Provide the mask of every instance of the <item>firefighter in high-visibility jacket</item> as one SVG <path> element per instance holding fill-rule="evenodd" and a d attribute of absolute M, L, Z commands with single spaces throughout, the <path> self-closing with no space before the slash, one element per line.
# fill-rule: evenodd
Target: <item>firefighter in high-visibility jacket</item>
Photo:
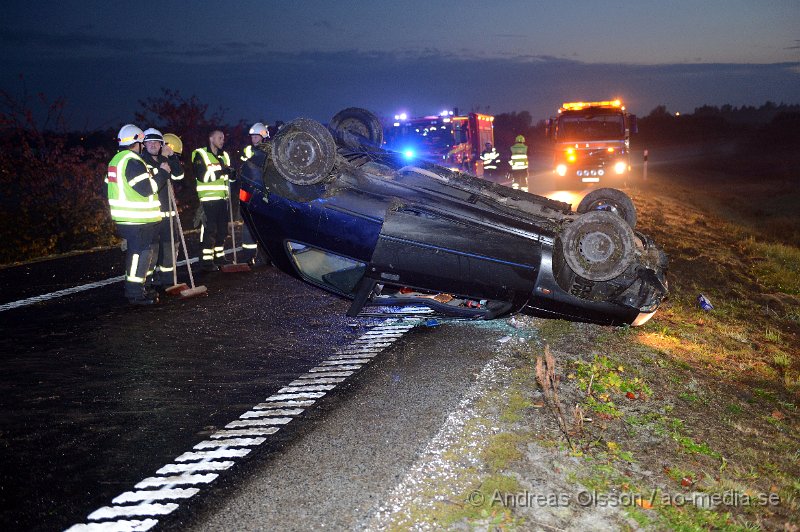
<path fill-rule="evenodd" d="M 158 191 L 158 196 L 161 207 L 162 221 L 159 228 L 158 237 L 158 253 L 154 261 L 153 285 L 159 290 L 167 287 L 172 283 L 174 267 L 174 251 L 172 246 L 176 236 L 170 234 L 170 229 L 176 224 L 170 224 L 170 219 L 178 214 L 170 207 L 167 180 L 178 181 L 183 180 L 184 172 L 179 157 L 165 142 L 162 134 L 158 129 L 150 128 L 144 131 L 144 149 L 141 156 L 154 175 L 159 172 L 161 163 L 166 162 L 169 167 L 168 177 L 163 182 Z"/>
<path fill-rule="evenodd" d="M 125 265 L 124 293 L 130 303 L 136 305 L 151 305 L 158 302 L 158 295 L 145 289 L 145 285 L 148 280 L 148 273 L 157 245 L 157 233 L 162 218 L 158 196 L 159 180 L 164 178 L 169 167 L 164 163 L 159 166 L 160 174 L 154 175 L 140 155 L 144 139 L 144 132 L 135 125 L 127 124 L 120 129 L 117 140 L 121 149 L 108 164 L 107 177 L 107 190 L 111 216 L 115 223 L 117 234 L 125 240 L 127 245 Z"/>
<path fill-rule="evenodd" d="M 493 177 L 497 176 L 499 160 L 499 154 L 490 142 L 486 142 L 484 151 L 480 153 L 480 157 L 483 163 L 484 174 L 488 177 Z"/>
<path fill-rule="evenodd" d="M 510 163 L 512 180 L 513 180 L 512 188 L 521 190 L 528 192 L 528 148 L 525 144 L 525 139 L 523 135 L 518 135 L 515 139 L 516 143 L 510 147 L 511 155 Z"/>
<path fill-rule="evenodd" d="M 224 253 L 224 242 L 227 235 L 227 225 L 229 216 L 227 203 L 230 179 L 235 173 L 232 168 L 229 154 L 223 150 L 225 138 L 223 131 L 215 130 L 209 134 L 209 144 L 207 148 L 199 148 L 193 151 L 192 158 L 194 172 L 197 183 L 197 193 L 202 211 L 200 233 L 201 259 L 201 269 L 206 272 L 219 270 L 219 263 L 225 262 Z"/>
<path fill-rule="evenodd" d="M 256 122 L 249 130 L 250 140 L 250 144 L 243 149 L 240 158 L 241 163 L 240 170 L 244 169 L 246 162 L 252 158 L 256 151 L 255 147 L 264 142 L 269 138 L 269 133 L 267 128 L 262 122 Z M 242 235 L 242 240 L 243 256 L 245 261 L 253 267 L 256 263 L 258 247 L 255 239 L 249 229 L 247 224 L 243 224 Z"/>

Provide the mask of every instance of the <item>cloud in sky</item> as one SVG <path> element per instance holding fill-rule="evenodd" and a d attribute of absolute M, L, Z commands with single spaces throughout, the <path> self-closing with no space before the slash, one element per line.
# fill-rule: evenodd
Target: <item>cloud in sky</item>
<path fill-rule="evenodd" d="M 161 38 L 102 37 L 78 31 L 52 35 L 41 32 L 2 31 L 0 45 L 10 51 L 0 61 L 0 65 L 12 80 L 21 72 L 30 90 L 67 98 L 69 115 L 75 127 L 115 126 L 127 122 L 140 107 L 138 101 L 159 94 L 162 87 L 180 90 L 186 96 L 194 94 L 213 108 L 224 107 L 229 121 L 264 119 L 270 121 L 306 116 L 325 121 L 341 108 L 359 105 L 390 116 L 401 108 L 419 116 L 455 106 L 463 110 L 478 109 L 492 113 L 528 110 L 536 120 L 548 117 L 564 100 L 622 98 L 633 111 L 643 115 L 662 103 L 671 111 L 689 112 L 703 104 L 759 105 L 767 101 L 800 103 L 800 61 L 768 64 L 727 63 L 631 64 L 586 62 L 543 54 L 500 52 L 477 53 L 469 49 L 443 49 L 433 46 L 400 48 L 392 50 L 281 51 L 262 41 L 233 38 L 214 39 L 197 46 Z M 7 81 L 0 87 L 13 93 L 21 86 Z M 323 24 L 324 31 L 336 31 L 332 25 Z"/>

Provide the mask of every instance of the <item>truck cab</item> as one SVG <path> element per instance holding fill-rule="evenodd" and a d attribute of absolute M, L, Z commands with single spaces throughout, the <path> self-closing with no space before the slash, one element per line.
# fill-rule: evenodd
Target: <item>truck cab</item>
<path fill-rule="evenodd" d="M 594 183 L 626 177 L 631 172 L 630 155 L 630 135 L 636 132 L 636 116 L 628 113 L 620 100 L 590 102 L 572 102 L 564 103 L 558 112 L 558 116 L 550 118 L 547 123 L 547 134 L 554 145 L 553 172 L 568 182 Z"/>
<path fill-rule="evenodd" d="M 385 148 L 403 154 L 410 164 L 417 160 L 433 163 L 480 177 L 483 173 L 483 166 L 479 156 L 486 142 L 494 145 L 493 116 L 477 113 L 462 115 L 455 111 L 444 111 L 437 115 L 409 118 L 404 114 L 395 115 L 392 125 L 384 128 Z"/>

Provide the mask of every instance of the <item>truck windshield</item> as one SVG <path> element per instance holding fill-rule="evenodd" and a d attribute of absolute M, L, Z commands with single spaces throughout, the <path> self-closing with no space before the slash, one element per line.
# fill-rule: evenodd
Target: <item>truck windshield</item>
<path fill-rule="evenodd" d="M 558 139 L 562 141 L 606 140 L 619 139 L 624 138 L 624 120 L 622 115 L 601 114 L 603 115 L 581 114 L 579 115 L 565 115 L 560 117 L 558 123 Z"/>
<path fill-rule="evenodd" d="M 450 125 L 406 125 L 395 127 L 389 131 L 387 142 L 392 149 L 403 150 L 409 147 L 414 147 L 420 152 L 435 155 L 439 155 L 447 153 L 454 143 L 454 134 Z"/>

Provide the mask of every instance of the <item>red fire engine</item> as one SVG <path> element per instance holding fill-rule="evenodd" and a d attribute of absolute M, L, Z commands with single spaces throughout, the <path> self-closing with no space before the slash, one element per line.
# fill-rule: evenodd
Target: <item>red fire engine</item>
<path fill-rule="evenodd" d="M 418 158 L 443 165 L 479 176 L 483 176 L 483 167 L 479 156 L 486 142 L 494 144 L 493 116 L 477 113 L 459 115 L 457 107 L 454 111 L 444 111 L 440 114 L 414 118 L 409 118 L 404 114 L 396 115 L 391 126 L 385 128 L 385 144 L 387 149 L 398 151 L 411 161 Z"/>
<path fill-rule="evenodd" d="M 547 135 L 555 143 L 554 172 L 563 177 L 576 178 L 584 183 L 598 183 L 603 179 L 626 175 L 630 172 L 630 134 L 636 132 L 636 116 L 628 113 L 620 100 L 609 101 L 564 103 L 558 112 L 558 116 L 547 120 Z"/>

